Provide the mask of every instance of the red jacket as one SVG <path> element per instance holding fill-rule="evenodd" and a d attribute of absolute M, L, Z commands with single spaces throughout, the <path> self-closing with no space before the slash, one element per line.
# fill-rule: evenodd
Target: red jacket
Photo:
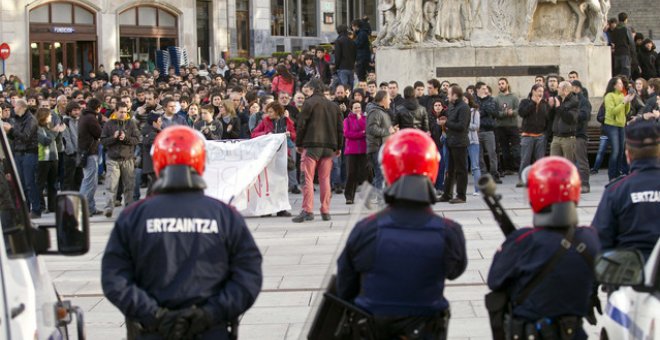
<path fill-rule="evenodd" d="M 271 133 L 282 133 L 282 130 L 276 131 L 275 130 L 274 124 L 270 117 L 266 116 L 258 125 L 252 132 L 251 137 L 253 138 Z M 286 123 L 286 131 L 290 132 L 290 138 L 295 141 L 296 133 L 293 122 L 290 118 L 286 117 L 285 119 Z"/>

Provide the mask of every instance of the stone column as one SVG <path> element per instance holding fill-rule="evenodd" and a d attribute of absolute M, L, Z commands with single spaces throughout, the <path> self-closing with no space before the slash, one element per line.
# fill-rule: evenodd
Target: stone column
<path fill-rule="evenodd" d="M 110 8 L 106 7 L 97 13 L 96 21 L 97 25 L 97 40 L 98 64 L 104 64 L 106 71 L 109 72 L 114 68 L 114 63 L 120 60 L 119 34 L 118 15 L 115 8 L 112 5 Z M 96 64 L 95 68 L 99 66 Z"/>
<path fill-rule="evenodd" d="M 271 15 L 270 0 L 255 0 L 250 2 L 251 38 L 251 55 L 256 56 L 266 56 L 276 49 L 273 41 L 271 38 Z"/>
<path fill-rule="evenodd" d="M 10 55 L 9 59 L 5 60 L 5 71 L 7 75 L 15 74 L 22 80 L 26 87 L 30 85 L 29 72 L 29 55 L 30 51 L 29 32 L 29 26 L 26 8 L 27 4 L 27 0 L 19 0 L 15 1 L 0 1 L 0 43 L 5 42 L 10 45 Z"/>
<path fill-rule="evenodd" d="M 216 63 L 222 57 L 222 53 L 228 51 L 229 45 L 228 27 L 227 8 L 227 1 L 215 0 L 212 4 L 212 33 L 211 40 L 214 47 L 212 52 L 211 63 Z"/>

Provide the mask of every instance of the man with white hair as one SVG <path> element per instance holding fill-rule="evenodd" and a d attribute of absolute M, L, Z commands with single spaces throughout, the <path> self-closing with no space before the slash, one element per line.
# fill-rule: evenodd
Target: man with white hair
<path fill-rule="evenodd" d="M 576 145 L 576 133 L 578 120 L 579 106 L 579 99 L 573 92 L 573 87 L 571 83 L 567 81 L 562 81 L 558 87 L 558 96 L 549 98 L 549 103 L 552 109 L 550 114 L 552 123 L 552 129 L 553 137 L 549 153 L 553 156 L 562 156 L 574 163 L 576 159 L 575 155 Z"/>

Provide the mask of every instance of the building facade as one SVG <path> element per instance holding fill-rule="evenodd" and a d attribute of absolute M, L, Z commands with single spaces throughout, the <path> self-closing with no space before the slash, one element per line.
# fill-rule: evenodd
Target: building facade
<path fill-rule="evenodd" d="M 336 37 L 335 28 L 337 24 L 348 24 L 351 19 L 367 15 L 373 24 L 377 21 L 376 0 L 18 0 L 0 2 L 0 42 L 8 42 L 12 52 L 5 64 L 5 73 L 18 75 L 26 84 L 28 79 L 37 79 L 47 65 L 53 74 L 61 70 L 78 68 L 83 76 L 102 63 L 108 71 L 116 61 L 129 62 L 135 60 L 154 62 L 156 50 L 177 46 L 185 48 L 191 61 L 216 63 L 220 58 L 256 56 L 265 56 L 277 51 L 290 51 L 301 50 L 313 45 L 330 42 Z"/>

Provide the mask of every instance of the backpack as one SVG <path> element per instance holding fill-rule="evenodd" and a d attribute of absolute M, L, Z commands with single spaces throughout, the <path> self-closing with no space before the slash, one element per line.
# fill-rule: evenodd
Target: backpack
<path fill-rule="evenodd" d="M 602 103 L 598 111 L 597 116 L 596 118 L 599 123 L 604 124 L 605 116 L 605 108 L 604 103 Z"/>

